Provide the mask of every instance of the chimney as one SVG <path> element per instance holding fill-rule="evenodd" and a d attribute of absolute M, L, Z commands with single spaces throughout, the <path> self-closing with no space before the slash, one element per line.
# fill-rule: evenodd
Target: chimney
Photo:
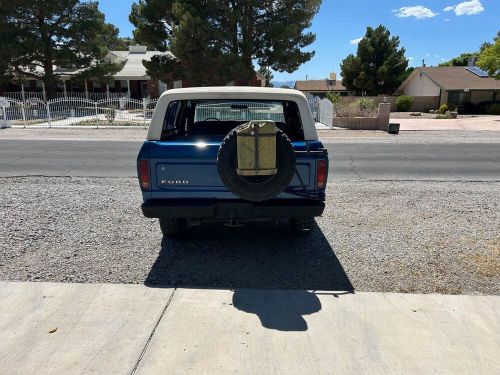
<path fill-rule="evenodd" d="M 337 80 L 337 76 L 335 72 L 331 72 L 330 75 L 330 80 L 335 82 Z"/>
<path fill-rule="evenodd" d="M 476 63 L 478 58 L 476 57 L 472 57 L 468 58 L 468 67 L 472 67 L 475 66 Z"/>

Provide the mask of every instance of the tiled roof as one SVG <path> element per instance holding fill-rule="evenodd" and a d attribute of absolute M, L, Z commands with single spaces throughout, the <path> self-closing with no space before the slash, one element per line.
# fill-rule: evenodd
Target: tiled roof
<path fill-rule="evenodd" d="M 324 92 L 331 91 L 344 91 L 347 89 L 343 85 L 341 81 L 337 80 L 333 81 L 333 80 L 324 79 L 326 80 L 310 80 L 296 81 L 294 88 L 301 91 L 310 91 L 317 92 L 326 91 Z"/>
<path fill-rule="evenodd" d="M 477 90 L 500 90 L 500 80 L 497 80 L 491 77 L 481 77 L 469 71 L 463 66 L 458 67 L 452 66 L 450 67 L 422 67 L 416 69 L 403 85 L 410 80 L 417 74 L 421 73 L 426 75 L 430 79 L 443 89 L 447 91 L 452 90 L 462 90 L 466 89 Z"/>

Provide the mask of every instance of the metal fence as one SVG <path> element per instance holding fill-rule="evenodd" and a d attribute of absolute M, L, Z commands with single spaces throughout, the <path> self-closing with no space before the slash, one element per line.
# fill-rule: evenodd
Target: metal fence
<path fill-rule="evenodd" d="M 62 92 L 58 92 L 54 94 L 56 99 L 67 98 L 79 98 L 92 100 L 97 101 L 97 100 L 112 99 L 124 97 L 128 97 L 128 92 L 68 92 L 66 93 Z M 23 92 L 19 91 L 20 92 L 3 92 L 0 96 L 11 99 L 22 101 L 33 98 L 37 98 L 41 100 L 45 100 L 43 92 L 39 91 L 27 91 Z"/>
<path fill-rule="evenodd" d="M 324 98 L 322 99 L 316 96 L 308 95 L 307 98 L 310 110 L 314 120 L 323 124 L 327 126 L 332 127 L 333 123 L 333 117 L 335 116 L 335 112 L 333 103 L 328 99 Z"/>
<path fill-rule="evenodd" d="M 54 99 L 46 102 L 38 98 L 31 98 L 23 101 L 9 98 L 0 97 L 0 120 L 3 127 L 15 126 L 32 127 L 48 127 L 88 126 L 97 127 L 130 126 L 138 126 L 145 127 L 149 126 L 157 100 L 138 100 L 126 98 L 114 98 L 95 101 L 85 98 L 71 97 Z"/>

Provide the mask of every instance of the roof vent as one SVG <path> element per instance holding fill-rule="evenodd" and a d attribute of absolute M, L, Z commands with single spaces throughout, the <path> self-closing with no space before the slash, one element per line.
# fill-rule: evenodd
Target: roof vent
<path fill-rule="evenodd" d="M 129 47 L 129 51 L 130 53 L 145 54 L 147 51 L 147 47 L 142 45 L 130 45 Z"/>
<path fill-rule="evenodd" d="M 468 67 L 474 67 L 478 59 L 477 57 L 469 57 L 468 60 Z"/>

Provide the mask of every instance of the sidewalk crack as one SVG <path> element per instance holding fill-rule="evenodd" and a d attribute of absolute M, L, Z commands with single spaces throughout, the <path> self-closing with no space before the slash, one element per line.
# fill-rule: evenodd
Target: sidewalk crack
<path fill-rule="evenodd" d="M 176 288 L 174 288 L 159 317 L 153 328 L 151 333 L 145 345 L 130 374 L 132 375 L 136 374 L 136 373 L 141 362 L 148 349 L 154 335 L 157 329 L 171 302 L 173 298 L 176 291 Z"/>

